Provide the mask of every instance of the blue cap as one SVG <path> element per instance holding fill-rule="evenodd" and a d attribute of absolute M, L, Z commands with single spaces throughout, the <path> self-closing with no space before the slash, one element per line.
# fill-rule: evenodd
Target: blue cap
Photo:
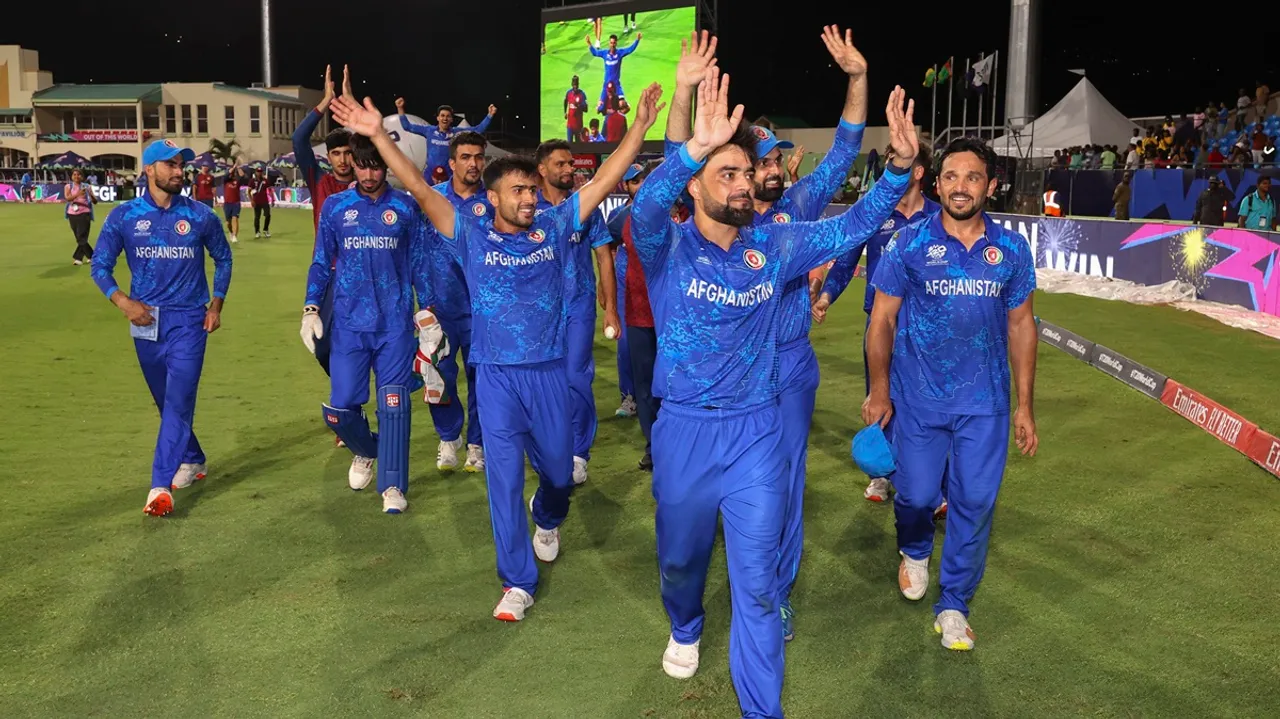
<path fill-rule="evenodd" d="M 644 172 L 645 166 L 639 163 L 632 163 L 624 175 L 624 181 L 630 181 L 632 180 L 643 172 Z"/>
<path fill-rule="evenodd" d="M 752 125 L 750 129 L 757 141 L 756 150 L 756 156 L 762 158 L 775 148 L 790 149 L 794 147 L 793 143 L 783 140 L 780 141 L 772 131 L 762 126 L 756 125 Z"/>
<path fill-rule="evenodd" d="M 162 161 L 166 161 L 180 154 L 184 162 L 190 162 L 194 160 L 195 154 L 190 148 L 181 148 L 171 139 L 161 139 L 151 142 L 144 151 L 142 158 L 143 167 Z"/>
<path fill-rule="evenodd" d="M 879 423 L 875 423 L 858 432 L 853 438 L 851 450 L 853 460 L 864 473 L 873 478 L 889 477 L 896 469 L 896 462 L 893 449 L 885 436 Z"/>

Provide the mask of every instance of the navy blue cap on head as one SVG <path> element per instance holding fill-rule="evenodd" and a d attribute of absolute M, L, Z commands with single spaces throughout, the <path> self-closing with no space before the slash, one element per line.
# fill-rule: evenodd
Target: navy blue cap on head
<path fill-rule="evenodd" d="M 192 162 L 196 155 L 190 148 L 180 148 L 173 140 L 165 139 L 152 141 L 144 151 L 142 159 L 143 167 L 162 161 L 166 161 L 180 154 L 184 162 Z"/>
<path fill-rule="evenodd" d="M 757 141 L 756 150 L 756 156 L 762 158 L 775 148 L 790 149 L 794 147 L 793 143 L 783 140 L 779 140 L 773 132 L 767 128 L 757 125 L 752 125 L 750 129 Z"/>
<path fill-rule="evenodd" d="M 631 181 L 645 170 L 644 165 L 637 163 L 632 163 L 624 175 L 624 181 Z"/>
<path fill-rule="evenodd" d="M 873 478 L 882 478 L 890 476 L 896 469 L 896 461 L 893 449 L 885 436 L 879 423 L 875 423 L 858 432 L 853 438 L 851 450 L 853 459 L 861 471 Z"/>

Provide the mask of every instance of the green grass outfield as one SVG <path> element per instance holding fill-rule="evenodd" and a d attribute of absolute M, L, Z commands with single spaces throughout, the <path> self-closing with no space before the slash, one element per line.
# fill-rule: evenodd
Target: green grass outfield
<path fill-rule="evenodd" d="M 426 407 L 415 406 L 410 509 L 403 517 L 382 516 L 376 494 L 346 489 L 347 452 L 335 450 L 319 412 L 327 381 L 298 339 L 297 328 L 311 241 L 310 211 L 280 209 L 270 241 L 243 230 L 223 328 L 209 341 L 196 425 L 210 459 L 210 479 L 177 494 L 177 513 L 163 520 L 143 517 L 157 417 L 139 371 L 124 320 L 69 258 L 75 245 L 59 206 L 0 205 L 0 402 L 6 421 L 0 435 L 0 717 L 168 717 L 713 718 L 738 716 L 727 668 L 728 589 L 722 552 L 712 566 L 701 672 L 687 683 L 670 680 L 659 667 L 669 628 L 658 595 L 649 475 L 634 469 L 642 445 L 636 421 L 612 418 L 618 397 L 611 343 L 597 339 L 597 398 L 602 418 L 589 482 L 576 494 L 557 563 L 544 569 L 538 602 L 521 625 L 501 624 L 489 616 L 499 596 L 483 478 L 434 470 L 435 437 Z M 847 458 L 862 393 L 860 280 L 814 335 L 823 374 L 810 448 L 805 559 L 795 596 L 797 640 L 788 647 L 785 705 L 791 717 L 1262 717 L 1280 707 L 1277 643 L 1280 624 L 1280 482 L 1161 405 L 1063 353 L 1042 345 L 1037 392 L 1042 454 L 1033 460 L 1011 457 L 985 580 L 973 606 L 976 652 L 945 652 L 931 630 L 930 601 L 911 605 L 898 595 L 891 510 L 862 500 L 863 481 Z M 1182 380 L 1273 431 L 1280 429 L 1277 343 L 1191 314 L 1069 296 L 1038 295 L 1038 314 Z"/>
<path fill-rule="evenodd" d="M 589 108 L 584 116 L 584 127 L 593 118 L 599 118 L 603 134 L 604 116 L 595 112 L 604 79 L 604 61 L 592 55 L 584 39 L 588 35 L 594 36 L 593 23 L 580 19 L 563 23 L 553 22 L 545 26 L 546 54 L 541 57 L 541 139 L 566 139 L 563 105 L 565 93 L 570 89 L 572 76 L 577 74 Z M 644 35 L 636 51 L 622 60 L 621 84 L 633 109 L 643 89 L 653 82 L 661 83 L 664 92 L 661 102 L 669 102 L 675 81 L 675 68 L 680 56 L 680 41 L 688 38 L 695 25 L 695 12 L 693 7 L 637 13 L 637 32 Z M 607 50 L 609 34 L 618 34 L 620 48 L 629 46 L 635 39 L 636 33 L 624 32 L 622 15 L 605 16 L 601 34 L 601 47 Z M 665 131 L 667 111 L 664 107 L 645 139 L 661 140 Z M 628 117 L 628 124 L 634 118 L 634 110 Z"/>

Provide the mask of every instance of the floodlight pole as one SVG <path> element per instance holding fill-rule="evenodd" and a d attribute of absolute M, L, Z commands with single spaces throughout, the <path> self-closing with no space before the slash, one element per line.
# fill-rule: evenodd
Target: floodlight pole
<path fill-rule="evenodd" d="M 262 53 L 262 72 L 264 85 L 269 88 L 275 86 L 271 20 L 271 0 L 261 0 L 261 31 Z"/>

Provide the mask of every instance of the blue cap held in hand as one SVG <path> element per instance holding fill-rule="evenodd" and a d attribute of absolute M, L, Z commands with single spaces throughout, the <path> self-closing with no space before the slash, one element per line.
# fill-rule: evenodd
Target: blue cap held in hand
<path fill-rule="evenodd" d="M 853 459 L 862 472 L 873 478 L 882 478 L 890 476 L 896 469 L 896 462 L 893 449 L 879 424 L 876 423 L 866 427 L 853 437 L 851 450 Z"/>

